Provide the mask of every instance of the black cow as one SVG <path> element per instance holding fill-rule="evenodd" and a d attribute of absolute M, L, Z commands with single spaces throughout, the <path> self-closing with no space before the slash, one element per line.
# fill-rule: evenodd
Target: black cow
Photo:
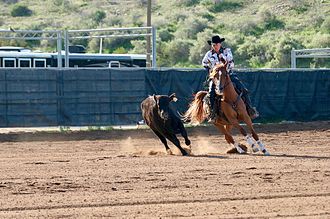
<path fill-rule="evenodd" d="M 180 118 L 174 113 L 172 109 L 170 109 L 169 104 L 172 101 L 176 101 L 177 99 L 174 93 L 169 96 L 165 95 L 154 95 L 147 98 L 141 103 L 142 115 L 146 123 L 153 131 L 159 138 L 164 145 L 168 154 L 173 154 L 167 144 L 167 139 L 177 146 L 181 152 L 184 156 L 189 154 L 180 146 L 180 141 L 177 139 L 176 134 L 181 133 L 185 140 L 185 145 L 190 145 L 191 142 L 188 138 L 187 133 Z"/>

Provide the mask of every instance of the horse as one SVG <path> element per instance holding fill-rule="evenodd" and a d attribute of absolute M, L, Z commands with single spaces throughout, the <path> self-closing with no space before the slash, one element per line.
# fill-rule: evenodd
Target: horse
<path fill-rule="evenodd" d="M 225 140 L 236 149 L 238 153 L 246 153 L 232 137 L 231 131 L 233 127 L 237 128 L 244 137 L 254 153 L 262 151 L 264 155 L 270 155 L 265 146 L 260 139 L 253 127 L 252 121 L 246 109 L 245 104 L 240 95 L 236 92 L 227 70 L 227 63 L 217 64 L 213 69 L 210 75 L 215 84 L 219 85 L 221 93 L 217 92 L 217 94 L 222 96 L 222 101 L 216 101 L 215 104 L 220 104 L 220 108 L 222 112 L 212 123 L 225 135 Z M 210 113 L 209 105 L 205 103 L 205 99 L 208 92 L 206 91 L 199 91 L 195 96 L 193 101 L 189 105 L 188 110 L 184 113 L 183 118 L 184 121 L 188 121 L 194 125 L 202 123 L 208 117 Z M 244 128 L 240 124 L 240 122 L 244 122 L 247 126 L 251 135 L 247 134 Z"/>

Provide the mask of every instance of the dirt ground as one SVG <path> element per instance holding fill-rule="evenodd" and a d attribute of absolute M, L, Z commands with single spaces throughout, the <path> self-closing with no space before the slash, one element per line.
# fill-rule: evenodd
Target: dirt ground
<path fill-rule="evenodd" d="M 0 218 L 160 218 L 177 217 L 200 218 L 330 218 L 330 121 L 305 123 L 256 125 L 256 129 L 272 156 L 248 153 L 244 155 L 225 153 L 231 148 L 214 127 L 199 127 L 186 129 L 192 141 L 192 155 L 187 157 L 176 155 L 165 155 L 165 149 L 149 129 L 59 133 L 16 133 L 0 134 Z M 235 133 L 235 139 L 243 143 L 244 138 Z M 179 154 L 171 143 L 173 151 Z"/>

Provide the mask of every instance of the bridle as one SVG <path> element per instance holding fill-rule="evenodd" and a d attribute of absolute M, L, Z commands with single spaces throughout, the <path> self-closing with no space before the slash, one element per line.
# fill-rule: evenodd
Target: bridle
<path fill-rule="evenodd" d="M 226 68 L 227 68 L 227 61 L 223 66 L 222 68 L 225 68 L 225 71 L 221 71 L 221 69 L 219 69 L 219 72 L 221 72 L 221 74 L 219 74 L 220 86 L 219 84 L 220 91 L 223 91 L 231 82 L 232 84 L 231 80 L 227 80 L 225 84 L 223 86 L 221 83 L 222 79 L 221 81 L 221 76 L 223 73 L 225 78 L 229 77 L 229 76 L 228 72 Z"/>

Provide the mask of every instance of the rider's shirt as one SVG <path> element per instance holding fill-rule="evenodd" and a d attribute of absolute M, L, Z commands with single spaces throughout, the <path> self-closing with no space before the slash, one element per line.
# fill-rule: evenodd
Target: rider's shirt
<path fill-rule="evenodd" d="M 234 68 L 234 65 L 233 56 L 230 48 L 221 48 L 218 55 L 214 50 L 211 50 L 207 52 L 202 60 L 202 66 L 211 70 L 216 64 L 220 64 L 221 63 L 220 59 L 221 57 L 226 61 L 228 61 L 228 70 L 230 70 Z"/>

